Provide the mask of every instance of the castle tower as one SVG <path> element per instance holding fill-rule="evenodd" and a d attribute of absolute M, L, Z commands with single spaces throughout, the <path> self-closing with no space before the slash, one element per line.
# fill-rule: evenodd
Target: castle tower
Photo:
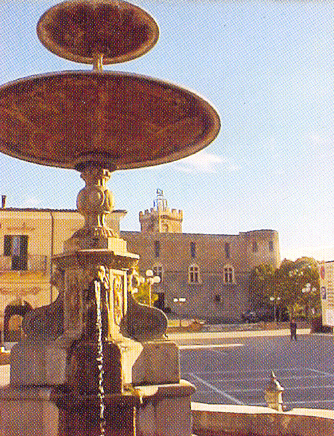
<path fill-rule="evenodd" d="M 156 198 L 153 203 L 153 208 L 144 212 L 141 211 L 139 214 L 139 219 L 141 227 L 141 232 L 148 232 L 171 233 L 182 233 L 183 210 L 169 209 L 167 205 L 167 201 L 164 196 L 162 189 L 157 189 L 156 194 Z"/>

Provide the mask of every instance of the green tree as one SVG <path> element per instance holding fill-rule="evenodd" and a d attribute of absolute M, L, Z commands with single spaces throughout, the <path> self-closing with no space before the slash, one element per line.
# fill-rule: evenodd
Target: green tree
<path fill-rule="evenodd" d="M 307 257 L 302 257 L 294 261 L 284 259 L 280 266 L 275 272 L 273 280 L 273 285 L 271 291 L 274 298 L 280 297 L 280 307 L 287 307 L 291 317 L 303 313 L 308 317 L 308 311 L 313 309 L 314 312 L 318 312 L 320 308 L 320 304 L 318 263 L 315 259 Z"/>
<path fill-rule="evenodd" d="M 149 305 L 150 299 L 150 291 L 151 293 L 151 299 L 152 305 L 158 299 L 158 295 L 154 292 L 151 285 L 143 278 L 142 277 L 143 280 L 137 287 L 133 292 L 133 296 L 135 300 L 139 303 Z"/>
<path fill-rule="evenodd" d="M 263 306 L 266 301 L 268 295 L 271 291 L 272 281 L 274 276 L 275 270 L 273 266 L 269 264 L 262 264 L 252 269 L 249 280 L 249 290 L 250 300 L 251 304 L 254 308 Z"/>
<path fill-rule="evenodd" d="M 275 304 L 280 314 L 283 308 L 287 308 L 291 316 L 304 315 L 307 319 L 311 313 L 317 314 L 320 310 L 320 286 L 319 279 L 318 264 L 315 259 L 307 257 L 301 257 L 295 261 L 284 259 L 279 268 L 275 270 L 271 265 L 266 264 L 262 264 L 256 267 L 251 271 L 249 283 L 250 301 L 253 308 L 264 306 L 271 307 Z"/>
<path fill-rule="evenodd" d="M 151 300 L 151 303 L 154 304 L 154 302 L 158 300 L 158 295 L 153 291 L 152 284 L 142 276 L 140 275 L 139 271 L 138 266 L 131 270 L 131 272 L 129 275 L 129 290 L 134 298 L 138 303 L 143 304 L 149 305 Z M 150 298 L 151 295 L 151 299 Z"/>

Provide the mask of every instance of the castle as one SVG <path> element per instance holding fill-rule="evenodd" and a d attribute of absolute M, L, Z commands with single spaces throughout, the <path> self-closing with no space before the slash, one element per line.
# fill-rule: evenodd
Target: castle
<path fill-rule="evenodd" d="M 140 255 L 139 268 L 143 276 L 147 269 L 152 269 L 154 274 L 161 278 L 161 282 L 153 287 L 159 298 L 156 305 L 161 309 L 178 313 L 186 316 L 219 322 L 232 322 L 240 320 L 242 312 L 249 308 L 248 282 L 250 271 L 261 263 L 267 263 L 276 268 L 280 265 L 279 240 L 277 231 L 271 230 L 257 230 L 246 232 L 241 232 L 236 235 L 182 233 L 183 214 L 181 210 L 169 209 L 166 201 L 161 190 L 157 190 L 157 196 L 151 209 L 139 213 L 139 217 L 141 228 L 140 232 L 127 231 L 122 233 L 122 237 L 127 241 L 129 250 Z"/>
<path fill-rule="evenodd" d="M 139 213 L 141 231 L 120 231 L 120 221 L 127 212 L 123 210 L 116 210 L 107 217 L 107 225 L 127 241 L 129 252 L 140 254 L 139 271 L 143 276 L 147 270 L 153 270 L 154 275 L 159 276 L 161 281 L 153 287 L 158 296 L 157 306 L 167 312 L 172 312 L 190 317 L 219 322 L 232 322 L 240 320 L 241 313 L 249 308 L 248 281 L 249 274 L 252 268 L 262 263 L 269 263 L 278 268 L 280 262 L 278 233 L 273 230 L 255 230 L 234 235 L 182 233 L 183 214 L 181 210 L 169 209 L 162 191 L 158 190 L 152 208 Z M 23 208 L 7 208 L 5 195 L 0 210 L 0 319 L 1 341 L 16 342 L 21 333 L 20 326 L 23 315 L 32 308 L 48 304 L 56 299 L 57 292 L 50 280 L 52 269 L 51 260 L 52 256 L 62 252 L 64 241 L 83 225 L 83 217 L 74 210 L 63 210 Z"/>

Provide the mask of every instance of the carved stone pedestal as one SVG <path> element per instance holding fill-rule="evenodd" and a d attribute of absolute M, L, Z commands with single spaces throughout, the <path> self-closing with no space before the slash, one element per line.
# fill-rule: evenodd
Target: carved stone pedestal
<path fill-rule="evenodd" d="M 78 209 L 85 217 L 85 225 L 64 243 L 64 252 L 52 258 L 56 269 L 52 282 L 60 291 L 56 301 L 50 305 L 30 312 L 24 320 L 23 327 L 27 338 L 12 348 L 11 365 L 11 387 L 1 392 L 0 403 L 7 423 L 1 422 L 0 430 L 19 418 L 15 409 L 22 399 L 27 407 L 27 413 L 32 422 L 39 423 L 31 435 L 35 436 L 91 436 L 103 434 L 107 436 L 191 436 L 190 396 L 194 391 L 192 384 L 180 381 L 179 351 L 176 345 L 165 338 L 168 318 L 158 309 L 136 303 L 131 294 L 132 271 L 138 260 L 138 256 L 127 252 L 126 243 L 104 225 L 104 215 L 112 210 L 113 204 L 112 194 L 104 187 L 110 171 L 99 167 L 98 162 L 82 165 L 82 171 L 86 186 L 78 195 Z M 52 420 L 46 432 L 45 413 L 51 413 Z M 15 436 L 30 435 L 26 427 L 22 433 L 18 432 Z"/>

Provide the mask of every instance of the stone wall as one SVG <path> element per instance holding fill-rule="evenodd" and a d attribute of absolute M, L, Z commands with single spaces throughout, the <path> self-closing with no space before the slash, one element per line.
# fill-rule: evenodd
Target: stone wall
<path fill-rule="evenodd" d="M 169 308 L 176 313 L 187 317 L 204 319 L 208 321 L 223 322 L 231 322 L 240 321 L 242 312 L 249 309 L 248 280 L 251 269 L 256 265 L 263 263 L 269 263 L 278 268 L 280 262 L 278 232 L 271 230 L 258 230 L 235 235 L 146 232 L 137 232 L 125 231 L 120 234 L 128 243 L 129 251 L 140 255 L 139 265 L 140 273 L 145 276 L 145 270 L 159 268 L 163 271 L 161 284 L 154 286 L 155 291 L 164 294 L 165 307 Z M 190 283 L 189 269 L 192 265 L 198 268 L 199 276 L 198 283 Z M 225 268 L 230 268 L 233 272 L 233 281 L 226 282 Z M 185 298 L 186 302 L 181 306 L 173 302 L 174 298 Z"/>
<path fill-rule="evenodd" d="M 316 436 L 327 436 L 334 435 L 334 416 L 333 411 L 329 410 L 309 409 L 295 409 L 285 412 L 277 412 L 271 409 L 264 407 L 229 405 L 219 405 L 196 403 L 192 403 L 193 433 L 199 436 Z"/>

